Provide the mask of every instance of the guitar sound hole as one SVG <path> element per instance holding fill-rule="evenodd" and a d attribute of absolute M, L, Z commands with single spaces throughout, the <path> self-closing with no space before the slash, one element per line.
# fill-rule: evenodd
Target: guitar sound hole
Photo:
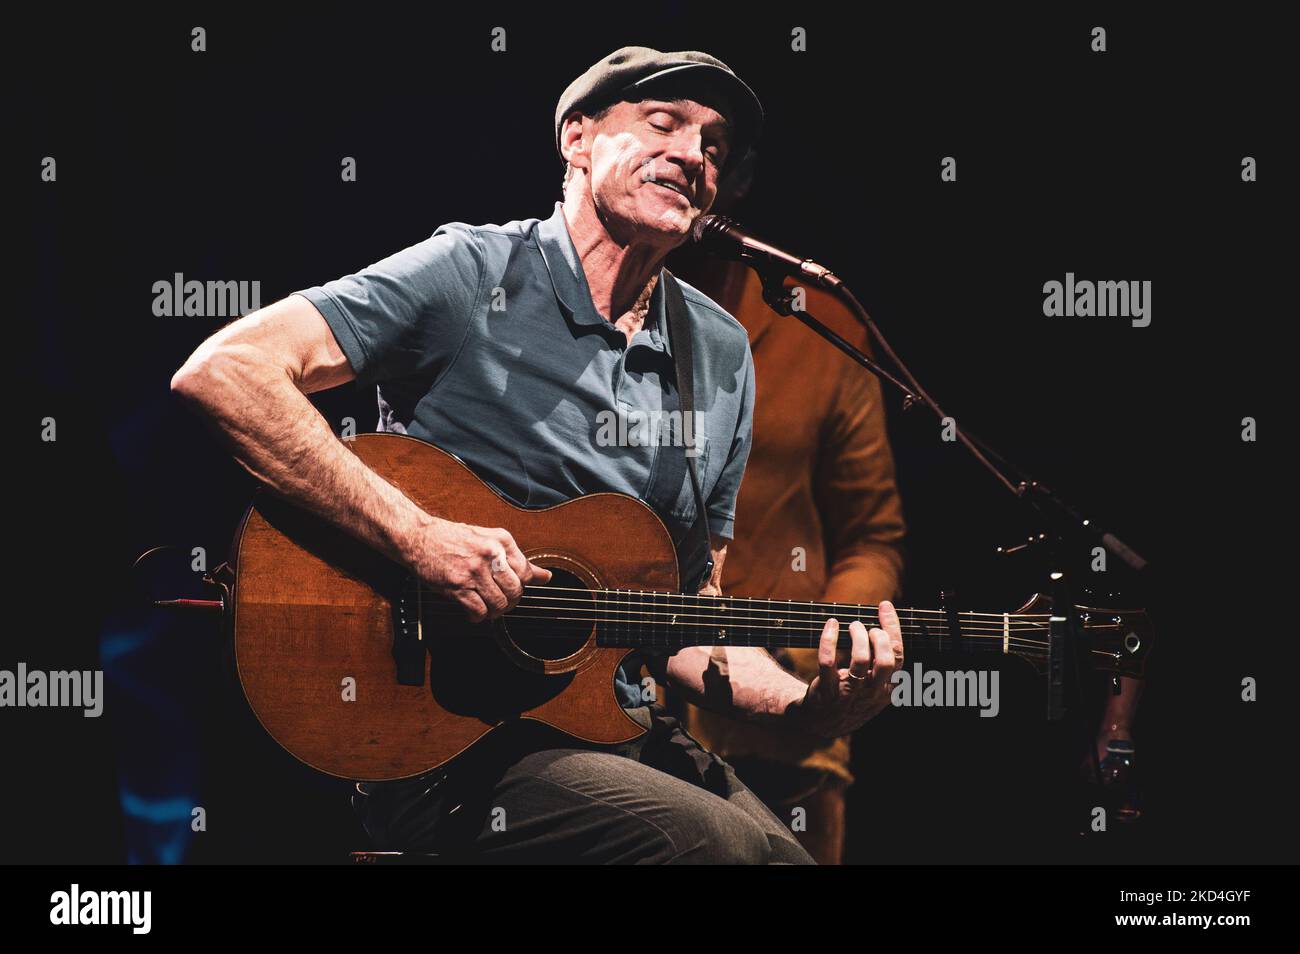
<path fill-rule="evenodd" d="M 563 659 L 579 651 L 588 642 L 594 625 L 595 605 L 594 598 L 581 579 L 564 570 L 552 567 L 552 580 L 546 584 L 530 584 L 515 609 L 504 617 L 506 629 L 511 639 L 520 650 L 538 659 L 551 660 Z"/>

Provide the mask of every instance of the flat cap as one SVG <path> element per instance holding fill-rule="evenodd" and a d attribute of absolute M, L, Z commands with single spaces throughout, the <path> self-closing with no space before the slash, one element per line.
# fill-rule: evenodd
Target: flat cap
<path fill-rule="evenodd" d="M 559 152 L 561 128 L 564 118 L 576 110 L 589 114 L 624 99 L 637 99 L 659 89 L 672 90 L 675 96 L 689 96 L 692 90 L 722 93 L 732 113 L 724 113 L 733 127 L 728 163 L 741 158 L 758 137 L 764 118 L 761 104 L 754 92 L 726 64 L 714 57 L 698 51 L 662 52 L 648 47 L 628 46 L 607 55 L 571 83 L 560 97 L 555 114 L 556 147 Z"/>

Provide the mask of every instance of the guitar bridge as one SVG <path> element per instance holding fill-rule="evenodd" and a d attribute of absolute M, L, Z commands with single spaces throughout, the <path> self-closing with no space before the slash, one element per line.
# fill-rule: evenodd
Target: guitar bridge
<path fill-rule="evenodd" d="M 422 595 L 417 582 L 413 587 L 408 585 L 393 603 L 393 655 L 396 667 L 396 679 L 399 684 L 411 686 L 421 686 L 425 685 L 426 651 L 422 629 Z"/>

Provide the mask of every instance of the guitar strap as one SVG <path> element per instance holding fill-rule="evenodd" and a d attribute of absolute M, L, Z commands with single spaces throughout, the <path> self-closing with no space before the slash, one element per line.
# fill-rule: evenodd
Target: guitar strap
<path fill-rule="evenodd" d="M 693 344 L 687 308 L 679 283 L 665 267 L 661 273 L 670 342 L 678 394 L 678 406 L 682 416 L 684 434 L 688 418 L 694 424 Z M 691 485 L 695 502 L 695 521 L 678 548 L 684 575 L 699 567 L 699 574 L 681 580 L 683 592 L 694 593 L 706 583 L 712 574 L 711 540 L 705 503 L 697 470 L 696 456 L 687 446 L 682 453 Z"/>

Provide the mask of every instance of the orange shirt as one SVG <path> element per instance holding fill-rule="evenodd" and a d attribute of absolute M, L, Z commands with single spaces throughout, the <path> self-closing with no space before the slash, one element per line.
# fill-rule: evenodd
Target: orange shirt
<path fill-rule="evenodd" d="M 761 284 L 753 271 L 738 263 L 714 265 L 701 288 L 741 322 L 748 331 L 757 374 L 753 447 L 738 498 L 735 539 L 728 548 L 722 584 L 725 592 L 739 596 L 871 604 L 896 595 L 902 566 L 903 517 L 889 444 L 879 381 L 794 318 L 778 316 L 763 302 Z M 850 781 L 848 739 L 825 742 L 775 732 L 692 708 L 689 727 L 704 745 L 725 758 L 752 755 L 779 762 L 831 771 Z M 865 348 L 865 332 L 845 307 L 829 294 L 809 288 L 805 309 L 858 347 Z M 773 654 L 807 682 L 817 674 L 816 650 L 784 650 Z"/>

